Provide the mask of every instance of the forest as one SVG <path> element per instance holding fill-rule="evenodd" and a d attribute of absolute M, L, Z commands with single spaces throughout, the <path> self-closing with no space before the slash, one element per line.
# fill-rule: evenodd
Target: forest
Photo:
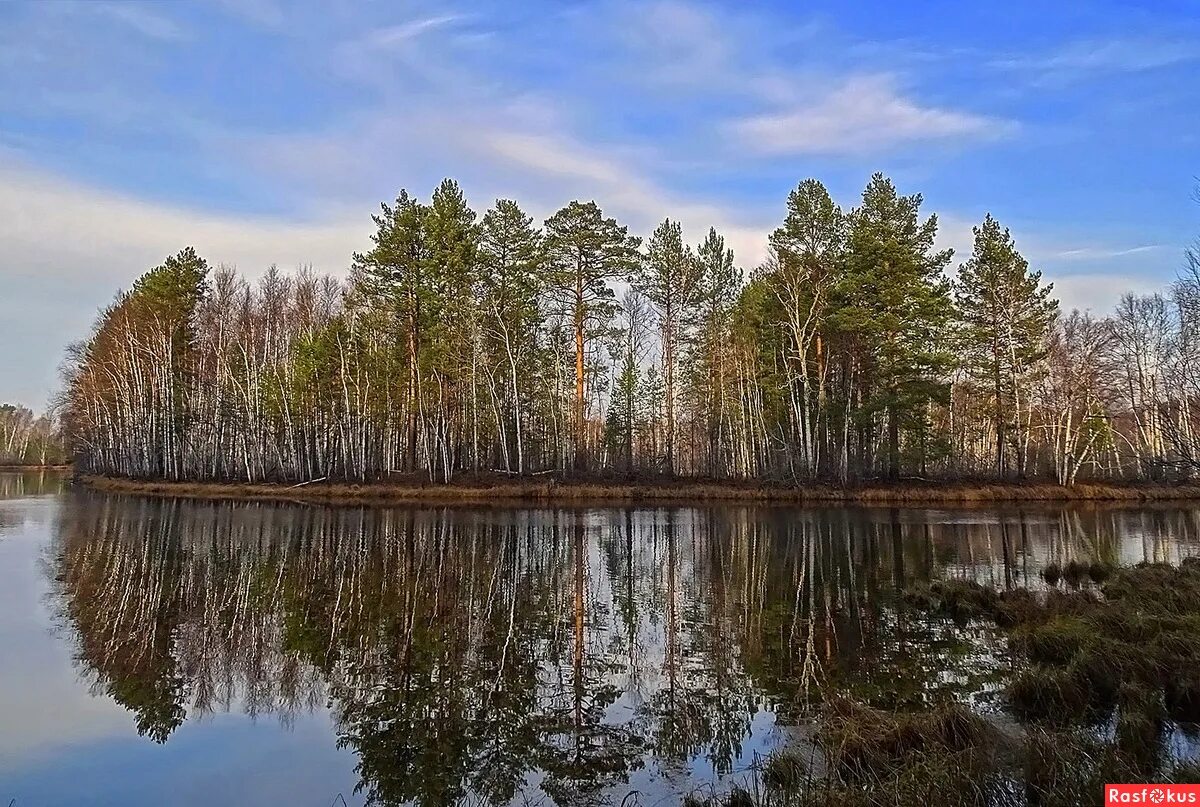
<path fill-rule="evenodd" d="M 1108 315 L 1060 310 L 1052 285 L 1022 257 L 1010 232 L 989 215 L 975 228 L 972 254 L 959 259 L 936 246 L 937 217 L 921 213 L 922 196 L 901 194 L 888 178 L 875 174 L 854 209 L 842 210 L 819 181 L 807 178 L 790 193 L 765 263 L 745 270 L 715 229 L 693 246 L 669 217 L 642 240 L 592 202 L 572 201 L 539 225 L 513 200 L 499 200 L 480 217 L 453 180 L 442 181 L 427 202 L 404 191 L 373 216 L 375 232 L 344 277 L 271 268 L 255 282 L 186 248 L 143 275 L 99 314 L 90 338 L 69 348 L 59 409 L 68 446 L 82 472 L 144 479 L 300 482 L 314 480 L 451 480 L 484 474 L 641 479 L 665 477 L 752 480 L 773 484 L 915 479 L 1088 480 L 1183 480 L 1200 473 L 1200 252 L 1189 250 L 1175 282 L 1160 294 L 1126 295 Z"/>
<path fill-rule="evenodd" d="M 43 466 L 61 464 L 66 460 L 60 429 L 51 415 L 35 416 L 34 412 L 25 406 L 0 402 L 0 466 Z"/>

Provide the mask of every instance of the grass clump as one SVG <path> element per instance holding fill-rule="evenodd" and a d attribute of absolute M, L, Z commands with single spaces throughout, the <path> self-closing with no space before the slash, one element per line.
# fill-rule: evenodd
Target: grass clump
<path fill-rule="evenodd" d="M 1079 678 L 1071 669 L 1035 665 L 1018 673 L 1008 685 L 1008 701 L 1014 713 L 1025 720 L 1038 720 L 1052 723 L 1065 724 L 1077 718 L 1087 705 L 1087 692 L 1081 685 Z"/>
<path fill-rule="evenodd" d="M 1113 567 L 1101 561 L 1093 561 L 1088 568 L 1088 575 L 1094 583 L 1101 584 L 1109 578 L 1113 572 Z"/>
<path fill-rule="evenodd" d="M 776 753 L 767 758 L 762 767 L 762 777 L 764 785 L 775 790 L 796 791 L 809 781 L 810 774 L 809 767 L 799 753 L 789 750 L 785 750 Z"/>
<path fill-rule="evenodd" d="M 1086 647 L 1094 640 L 1093 628 L 1082 619 L 1070 616 L 1054 617 L 1048 622 L 1029 626 L 1018 631 L 1014 636 L 1014 643 L 1035 663 L 1058 665 L 1065 665 L 1075 658 Z"/>
<path fill-rule="evenodd" d="M 1143 769 L 1155 751 L 1164 716 L 1178 721 L 1200 722 L 1200 558 L 1190 558 L 1177 567 L 1152 562 L 1117 571 L 1101 563 L 1069 562 L 1060 572 L 1064 580 L 1103 580 L 1102 597 L 1091 591 L 1052 590 L 1040 595 L 1023 590 L 1000 593 L 959 582 L 929 586 L 930 597 L 909 600 L 949 613 L 966 611 L 989 617 L 1008 631 L 1012 648 L 1028 665 L 1011 678 L 1007 688 L 1008 702 L 1016 715 L 1025 720 L 1062 725 L 1082 718 L 1095 718 L 1116 707 L 1117 745 L 1123 754 Z M 1047 566 L 1042 575 L 1049 582 L 1059 570 Z"/>
<path fill-rule="evenodd" d="M 948 704 L 920 714 L 897 714 L 873 709 L 846 699 L 836 699 L 830 703 L 819 737 L 830 767 L 846 779 L 877 778 L 896 769 L 915 756 L 933 753 L 957 753 L 995 747 L 999 739 L 997 730 L 985 720 L 960 704 Z"/>
<path fill-rule="evenodd" d="M 1163 728 L 1166 715 L 1159 692 L 1133 684 L 1126 684 L 1121 687 L 1114 739 L 1117 748 L 1131 764 L 1136 773 L 1142 776 L 1151 774 L 1157 766 L 1161 749 Z"/>
<path fill-rule="evenodd" d="M 1193 784 L 1200 783 L 1200 761 L 1178 762 L 1171 770 L 1169 777 L 1170 782 L 1184 784 Z"/>
<path fill-rule="evenodd" d="M 1080 587 L 1081 581 L 1087 577 L 1088 568 L 1085 564 L 1073 559 L 1063 566 L 1062 575 L 1064 581 L 1069 585 L 1075 588 Z"/>
<path fill-rule="evenodd" d="M 1190 669 L 1174 671 L 1167 676 L 1164 688 L 1164 699 L 1166 708 L 1170 717 L 1175 720 L 1196 723 L 1200 723 L 1200 669 L 1194 667 Z"/>
<path fill-rule="evenodd" d="M 816 722 L 814 740 L 825 765 L 819 774 L 794 750 L 776 752 L 755 769 L 758 775 L 721 796 L 711 790 L 694 792 L 681 800 L 687 807 L 924 807 L 943 804 L 964 807 L 1078 807 L 1095 804 L 1105 782 L 1200 781 L 1200 764 L 1180 765 L 1157 774 L 1152 769 L 1153 760 L 1141 750 L 1161 741 L 1162 705 L 1144 689 L 1123 685 L 1119 694 L 1121 715 L 1110 742 L 1093 733 L 1035 726 L 1021 733 L 1003 732 L 997 725 L 960 704 L 946 704 L 921 713 L 886 712 L 842 697 L 830 700 Z M 1065 673 L 1067 667 L 1052 668 Z"/>
<path fill-rule="evenodd" d="M 1000 604 L 1000 597 L 995 590 L 971 580 L 953 579 L 933 582 L 927 585 L 916 587 L 906 592 L 905 599 L 911 604 L 921 609 L 945 614 L 956 620 L 961 621 L 994 613 Z"/>

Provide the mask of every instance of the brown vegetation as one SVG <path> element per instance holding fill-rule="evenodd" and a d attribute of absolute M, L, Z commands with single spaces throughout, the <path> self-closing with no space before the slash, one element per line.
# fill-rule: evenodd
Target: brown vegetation
<path fill-rule="evenodd" d="M 517 479 L 501 476 L 475 476 L 446 484 L 430 483 L 408 478 L 376 483 L 354 483 L 318 481 L 296 485 L 270 484 L 174 482 L 85 475 L 79 481 L 98 490 L 189 498 L 299 500 L 332 503 L 391 503 L 424 502 L 489 503 L 496 501 L 554 503 L 572 502 L 709 501 L 784 503 L 932 504 L 967 504 L 1001 502 L 1066 501 L 1131 502 L 1200 499 L 1200 484 L 1079 484 L 1068 486 L 1049 484 L 958 483 L 954 484 L 920 482 L 852 487 L 772 485 L 753 482 L 683 480 L 593 481 Z"/>

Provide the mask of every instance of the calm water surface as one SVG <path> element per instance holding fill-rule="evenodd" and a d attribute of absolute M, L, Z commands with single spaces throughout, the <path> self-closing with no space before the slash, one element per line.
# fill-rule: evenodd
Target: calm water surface
<path fill-rule="evenodd" d="M 0 474 L 0 805 L 302 805 L 423 803 L 617 803 L 634 790 L 643 804 L 670 803 L 697 787 L 726 788 L 780 744 L 805 742 L 805 713 L 828 691 L 848 692 L 881 706 L 914 706 L 954 697 L 993 712 L 1010 662 L 1003 642 L 986 626 L 963 627 L 907 609 L 898 594 L 913 581 L 965 576 L 1000 587 L 1037 585 L 1045 563 L 1096 559 L 1123 564 L 1200 554 L 1200 509 L 1173 507 L 1044 506 L 965 509 L 768 508 L 724 506 L 625 509 L 335 508 L 287 504 L 186 502 L 100 495 L 68 488 L 58 476 Z"/>

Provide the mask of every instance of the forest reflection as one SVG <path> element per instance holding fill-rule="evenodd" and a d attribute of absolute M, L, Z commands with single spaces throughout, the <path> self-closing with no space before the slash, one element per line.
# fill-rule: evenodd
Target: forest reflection
<path fill-rule="evenodd" d="M 64 498 L 50 559 L 56 607 L 87 681 L 132 712 L 139 733 L 162 743 L 188 718 L 218 710 L 277 716 L 285 724 L 302 713 L 329 708 L 339 743 L 357 754 L 361 790 L 370 803 L 442 804 L 466 798 L 501 804 L 540 794 L 569 803 L 621 786 L 638 770 L 701 780 L 736 770 L 786 738 L 774 726 L 793 722 L 830 691 L 849 692 L 877 705 L 907 706 L 960 697 L 988 706 L 1007 665 L 1003 644 L 981 627 L 961 626 L 905 608 L 899 594 L 910 581 L 965 575 L 999 586 L 1039 585 L 1038 571 L 1051 559 L 1172 560 L 1199 550 L 1200 513 L 1175 509 L 1058 508 L 1004 511 L 960 511 L 714 507 L 604 510 L 366 509 L 142 499 L 78 492 Z"/>
<path fill-rule="evenodd" d="M 15 499 L 60 493 L 66 484 L 66 476 L 62 471 L 37 469 L 30 471 L 0 471 L 0 500 Z"/>

